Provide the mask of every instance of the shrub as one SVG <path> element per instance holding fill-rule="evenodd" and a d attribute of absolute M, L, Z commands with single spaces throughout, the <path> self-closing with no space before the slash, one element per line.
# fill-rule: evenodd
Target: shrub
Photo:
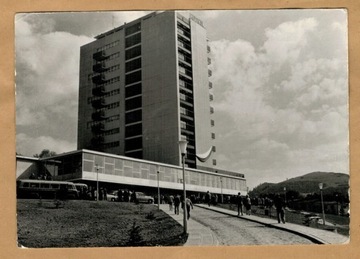
<path fill-rule="evenodd" d="M 144 242 L 140 232 L 140 226 L 136 225 L 136 220 L 135 222 L 134 220 L 133 225 L 129 232 L 129 239 L 127 243 L 127 246 L 140 246 L 144 245 Z"/>
<path fill-rule="evenodd" d="M 146 215 L 146 219 L 152 220 L 156 218 L 153 212 L 152 211 L 150 212 Z"/>

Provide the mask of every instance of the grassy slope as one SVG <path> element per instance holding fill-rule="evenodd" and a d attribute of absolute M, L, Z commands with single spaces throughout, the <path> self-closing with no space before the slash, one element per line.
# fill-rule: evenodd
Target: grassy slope
<path fill-rule="evenodd" d="M 18 200 L 17 206 L 18 220 L 18 240 L 19 246 L 32 247 L 36 248 L 43 247 L 94 247 L 143 246 L 174 246 L 183 244 L 186 239 L 182 236 L 183 228 L 163 211 L 158 211 L 156 206 L 147 204 L 141 205 L 137 205 L 130 203 L 101 202 L 76 200 L 66 201 L 64 207 L 56 208 L 52 200 L 43 200 L 40 205 L 38 200 Z M 129 244 L 130 233 L 133 229 L 133 234 L 132 238 L 140 242 Z M 134 230 L 134 221 L 135 222 L 135 228 L 139 230 Z"/>

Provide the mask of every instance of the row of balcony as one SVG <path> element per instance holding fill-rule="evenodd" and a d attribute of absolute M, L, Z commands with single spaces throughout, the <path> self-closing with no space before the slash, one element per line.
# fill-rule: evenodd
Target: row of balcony
<path fill-rule="evenodd" d="M 179 40 L 178 42 L 178 46 L 187 53 L 191 53 L 191 45 L 189 44 L 187 44 Z"/>
<path fill-rule="evenodd" d="M 92 114 L 92 120 L 95 121 L 104 120 L 106 118 L 106 114 L 104 110 L 100 110 L 102 111 L 96 111 L 93 113 Z"/>
<path fill-rule="evenodd" d="M 107 51 L 103 50 L 102 50 L 100 51 L 99 51 L 93 54 L 93 59 L 97 61 L 102 61 L 108 58 L 109 55 L 108 55 Z"/>
<path fill-rule="evenodd" d="M 98 109 L 103 108 L 111 103 L 109 102 L 111 101 L 109 101 L 104 98 L 100 98 L 98 99 L 94 99 L 91 101 L 93 108 Z"/>
<path fill-rule="evenodd" d="M 96 74 L 98 75 L 94 75 L 92 78 L 92 82 L 95 84 L 100 84 L 105 83 L 108 79 L 109 81 L 109 77 L 104 74 Z"/>
<path fill-rule="evenodd" d="M 97 73 L 101 73 L 107 71 L 109 69 L 104 62 L 100 62 L 102 63 L 98 63 L 94 65 L 93 66 L 93 71 Z"/>

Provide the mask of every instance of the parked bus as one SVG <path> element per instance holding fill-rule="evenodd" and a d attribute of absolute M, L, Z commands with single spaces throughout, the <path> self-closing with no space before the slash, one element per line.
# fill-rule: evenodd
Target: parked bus
<path fill-rule="evenodd" d="M 37 180 L 27 179 L 17 180 L 17 198 L 57 198 L 61 199 L 72 198 L 78 198 L 78 192 L 74 183 L 71 182 L 61 181 Z"/>

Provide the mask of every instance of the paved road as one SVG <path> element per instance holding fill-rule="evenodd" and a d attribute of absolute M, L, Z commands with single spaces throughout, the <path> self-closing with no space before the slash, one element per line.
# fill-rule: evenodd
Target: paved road
<path fill-rule="evenodd" d="M 225 215 L 197 207 L 194 207 L 194 210 L 191 210 L 191 217 L 190 221 L 194 220 L 204 225 L 213 231 L 213 235 L 217 240 L 219 245 L 267 245 L 282 244 L 286 245 L 297 244 L 313 244 L 310 240 L 288 232 L 264 226 L 264 225 L 231 216 Z"/>

